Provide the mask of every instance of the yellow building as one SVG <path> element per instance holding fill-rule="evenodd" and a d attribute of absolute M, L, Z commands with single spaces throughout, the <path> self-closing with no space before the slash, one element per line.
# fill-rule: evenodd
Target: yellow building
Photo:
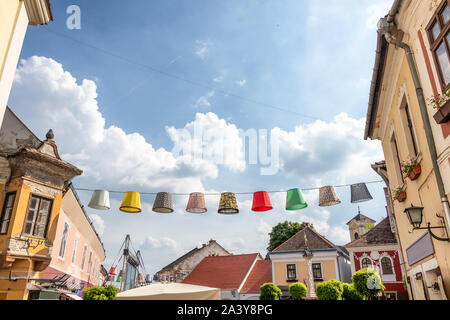
<path fill-rule="evenodd" d="M 389 186 L 393 204 L 393 216 L 398 240 L 405 263 L 409 295 L 410 299 L 447 299 L 450 295 L 450 243 L 448 239 L 450 232 L 450 220 L 448 198 L 450 194 L 450 123 L 438 123 L 435 117 L 437 110 L 432 108 L 429 100 L 439 95 L 450 82 L 450 67 L 448 35 L 450 24 L 449 0 L 395 0 L 389 14 L 379 22 L 376 57 L 370 93 L 365 132 L 365 138 L 376 139 L 381 141 L 385 157 L 383 168 L 376 164 L 372 166 L 384 179 Z M 423 208 L 423 222 L 414 229 L 405 210 L 414 206 Z M 405 171 L 409 163 L 415 166 L 418 171 L 409 175 Z M 427 230 L 428 223 L 432 228 Z"/>
<path fill-rule="evenodd" d="M 1 124 L 7 103 L 15 72 L 28 25 L 37 25 L 46 24 L 50 21 L 53 20 L 49 0 L 1 0 L 0 3 L 0 124 Z"/>
<path fill-rule="evenodd" d="M 272 277 L 273 283 L 283 291 L 283 295 L 287 295 L 289 285 L 295 282 L 302 282 L 308 285 L 308 276 L 307 259 L 305 256 L 305 251 L 307 246 L 312 253 L 311 261 L 312 273 L 315 285 L 323 281 L 334 279 L 344 282 L 351 282 L 351 266 L 347 250 L 345 248 L 336 246 L 317 232 L 309 224 L 308 223 L 307 226 L 269 253 L 269 255 L 272 265 Z"/>
<path fill-rule="evenodd" d="M 47 139 L 42 142 L 34 136 L 18 118 L 7 108 L 5 115 L 5 120 L 0 131 L 0 181 L 1 208 L 0 223 L 0 299 L 27 299 L 30 286 L 33 285 L 33 279 L 39 277 L 39 272 L 45 270 L 52 261 L 52 252 L 55 246 L 63 197 L 72 178 L 83 172 L 74 166 L 61 160 L 51 130 L 47 135 Z"/>

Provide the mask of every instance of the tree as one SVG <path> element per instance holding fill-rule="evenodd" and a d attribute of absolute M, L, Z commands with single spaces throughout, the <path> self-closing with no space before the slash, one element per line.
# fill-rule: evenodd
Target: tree
<path fill-rule="evenodd" d="M 111 285 L 106 287 L 100 286 L 90 287 L 92 288 L 87 289 L 82 292 L 82 299 L 85 300 L 114 300 L 119 290 L 115 287 Z"/>
<path fill-rule="evenodd" d="M 270 282 L 262 285 L 261 284 L 260 291 L 260 295 L 259 299 L 262 300 L 279 300 L 282 294 L 282 291 L 274 284 Z"/>
<path fill-rule="evenodd" d="M 306 227 L 306 223 L 290 222 L 286 221 L 279 223 L 273 227 L 271 232 L 269 234 L 270 238 L 269 242 L 269 246 L 267 248 L 268 252 L 270 252 L 294 235 L 299 231 Z"/>
<path fill-rule="evenodd" d="M 385 286 L 383 284 L 380 276 L 377 272 L 370 268 L 364 268 L 354 273 L 352 277 L 353 284 L 356 291 L 362 296 L 369 299 L 373 299 L 381 294 L 385 290 Z"/>
<path fill-rule="evenodd" d="M 342 295 L 344 291 L 343 284 L 340 282 L 334 279 L 333 279 L 318 284 L 316 288 L 316 292 L 318 300 L 340 300 L 342 299 Z"/>
<path fill-rule="evenodd" d="M 306 296 L 307 292 L 307 288 L 306 285 L 300 282 L 298 282 L 291 284 L 289 287 L 289 291 L 293 299 L 299 299 Z"/>
<path fill-rule="evenodd" d="M 353 283 L 349 284 L 350 283 L 343 283 L 343 291 L 342 298 L 345 300 L 363 300 L 363 296 L 362 296 L 355 290 L 354 285 Z"/>

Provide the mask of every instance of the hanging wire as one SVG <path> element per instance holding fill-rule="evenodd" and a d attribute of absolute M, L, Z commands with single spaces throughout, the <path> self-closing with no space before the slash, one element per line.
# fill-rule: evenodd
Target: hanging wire
<path fill-rule="evenodd" d="M 308 188 L 299 188 L 303 191 L 307 191 L 318 190 L 321 188 L 319 187 L 310 187 Z M 75 188 L 76 190 L 93 192 L 96 189 L 84 188 Z M 288 191 L 286 190 L 274 190 L 270 191 L 266 191 L 269 193 L 285 193 Z M 354 184 L 344 184 L 342 185 L 338 185 L 332 186 L 335 188 L 348 187 Z M 187 196 L 191 194 L 189 193 L 171 193 L 171 195 L 182 196 Z M 374 181 L 364 182 L 366 184 L 372 184 L 385 182 L 382 180 L 378 180 Z M 147 195 L 155 195 L 158 193 L 156 192 L 139 192 L 140 194 Z M 234 192 L 235 194 L 240 195 L 248 194 L 249 195 L 255 193 L 253 192 Z M 111 193 L 117 193 L 124 194 L 127 192 L 125 191 L 106 190 Z M 209 196 L 217 196 L 222 194 L 220 193 L 204 193 L 204 195 Z"/>
<path fill-rule="evenodd" d="M 128 58 L 107 50 L 85 42 L 71 37 L 65 34 L 51 30 L 45 29 L 47 32 L 52 33 L 60 37 L 63 37 L 89 48 L 94 49 L 115 58 L 126 62 L 130 64 L 135 65 L 147 70 L 173 79 L 187 83 L 194 86 L 205 88 L 209 90 L 214 90 L 226 96 L 230 96 L 234 98 L 254 104 L 284 112 L 291 114 L 295 114 L 304 118 L 308 118 L 314 120 L 322 120 L 316 117 L 307 115 L 291 110 L 283 108 L 277 106 L 253 99 L 245 97 L 235 93 L 192 80 L 175 75 L 143 63 L 137 62 Z"/>

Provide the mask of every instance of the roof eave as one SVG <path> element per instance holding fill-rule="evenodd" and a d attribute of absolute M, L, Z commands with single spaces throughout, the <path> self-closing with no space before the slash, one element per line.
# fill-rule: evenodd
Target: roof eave
<path fill-rule="evenodd" d="M 376 116 L 378 108 L 378 98 L 380 91 L 385 64 L 385 59 L 388 46 L 387 47 L 387 42 L 384 37 L 380 32 L 377 32 L 377 43 L 375 63 L 374 65 L 371 83 L 369 98 L 368 108 L 366 118 L 366 123 L 364 136 L 364 140 L 366 140 L 373 137 L 373 132 L 375 121 Z"/>

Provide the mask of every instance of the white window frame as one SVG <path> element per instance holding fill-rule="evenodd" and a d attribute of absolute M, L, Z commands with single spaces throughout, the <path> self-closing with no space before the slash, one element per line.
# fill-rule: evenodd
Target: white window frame
<path fill-rule="evenodd" d="M 83 252 L 81 264 L 81 270 L 84 270 L 86 257 L 88 246 L 87 248 L 87 244 L 85 244 L 83 248 Z"/>
<path fill-rule="evenodd" d="M 63 230 L 61 237 L 60 246 L 58 254 L 58 257 L 63 260 L 65 256 L 67 244 L 69 238 L 70 228 L 70 224 L 66 221 L 64 221 Z M 67 232 L 65 235 L 66 225 L 67 227 Z M 61 253 L 62 250 L 62 255 Z"/>
<path fill-rule="evenodd" d="M 297 265 L 294 263 L 287 263 L 286 266 L 286 279 L 289 280 L 297 280 Z M 294 265 L 295 277 L 293 278 L 289 278 L 288 267 L 290 265 Z"/>
<path fill-rule="evenodd" d="M 323 267 L 321 262 L 317 262 L 313 261 L 311 267 L 311 268 L 313 275 L 314 280 L 319 279 L 323 279 Z M 321 278 L 315 278 L 314 275 L 313 265 L 315 264 L 319 264 L 320 266 Z"/>
<path fill-rule="evenodd" d="M 72 264 L 76 264 L 76 258 L 78 245 L 79 239 L 79 235 L 76 235 L 74 242 L 74 247 L 72 253 L 72 261 L 71 259 Z"/>
<path fill-rule="evenodd" d="M 397 180 L 397 186 L 401 186 L 404 185 L 404 181 L 403 174 L 400 167 L 400 162 L 402 161 L 399 146 L 398 140 L 394 130 L 393 125 L 391 129 L 391 133 L 389 136 L 389 147 L 391 155 L 391 159 L 396 180 Z M 394 143 L 395 140 L 395 145 Z"/>
<path fill-rule="evenodd" d="M 415 123 L 412 116 L 411 107 L 406 91 L 405 84 L 400 88 L 398 109 L 400 121 L 402 126 L 405 140 L 408 153 L 411 159 L 415 159 L 415 158 L 419 157 L 420 152 L 420 148 L 418 142 Z M 408 124 L 408 118 L 410 119 L 412 126 L 412 132 L 411 134 Z M 414 151 L 414 146 L 416 147 L 416 151 Z M 408 107 L 408 111 L 406 110 L 406 106 Z"/>
<path fill-rule="evenodd" d="M 361 256 L 360 261 L 360 268 L 363 269 L 367 267 L 363 267 L 363 260 L 365 259 L 369 259 L 371 263 L 371 268 L 374 269 L 374 262 L 369 256 L 365 255 L 363 256 Z"/>
<path fill-rule="evenodd" d="M 89 254 L 88 264 L 86 273 L 89 274 L 90 274 L 92 265 L 92 256 L 93 254 L 92 249 Z"/>

